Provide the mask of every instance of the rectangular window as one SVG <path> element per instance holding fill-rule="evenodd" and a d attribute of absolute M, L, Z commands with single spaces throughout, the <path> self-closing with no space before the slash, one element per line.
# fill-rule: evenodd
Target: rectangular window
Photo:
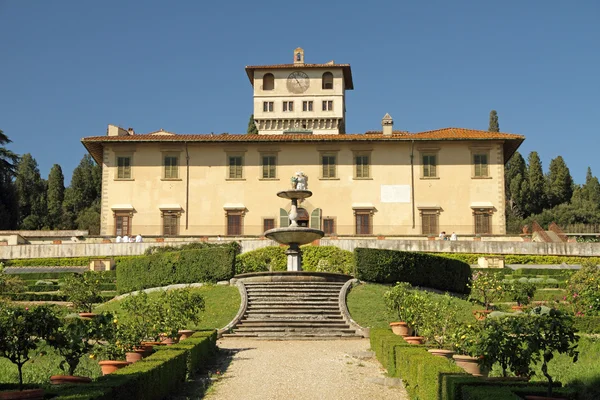
<path fill-rule="evenodd" d="M 335 220 L 332 218 L 325 217 L 324 219 L 323 217 L 323 230 L 326 235 L 331 235 L 335 234 Z"/>
<path fill-rule="evenodd" d="M 485 152 L 480 154 L 473 154 L 474 172 L 474 177 L 488 177 L 488 156 Z"/>
<path fill-rule="evenodd" d="M 370 163 L 369 156 L 367 155 L 356 155 L 355 158 L 356 178 L 368 178 L 370 177 L 370 173 L 369 169 Z"/>
<path fill-rule="evenodd" d="M 264 219 L 263 220 L 263 232 L 268 231 L 266 230 L 274 229 L 275 227 L 275 220 L 272 218 L 266 218 Z"/>
<path fill-rule="evenodd" d="M 117 179 L 131 179 L 131 157 L 129 156 L 121 156 L 117 157 Z"/>
<path fill-rule="evenodd" d="M 115 236 L 130 236 L 131 232 L 131 217 L 129 213 L 124 214 L 115 214 Z"/>
<path fill-rule="evenodd" d="M 242 235 L 242 212 L 227 212 L 227 235 L 232 236 L 237 236 Z"/>
<path fill-rule="evenodd" d="M 228 157 L 229 163 L 229 179 L 242 179 L 243 177 L 242 171 L 243 163 L 243 157 L 241 156 L 230 156 Z"/>
<path fill-rule="evenodd" d="M 322 103 L 322 110 L 325 111 L 332 111 L 333 109 L 333 101 L 331 100 L 323 100 Z"/>
<path fill-rule="evenodd" d="M 267 101 L 263 102 L 263 112 L 273 112 L 274 103 L 271 101 Z"/>
<path fill-rule="evenodd" d="M 422 155 L 423 168 L 423 177 L 430 178 L 437 177 L 437 168 L 436 155 L 430 154 L 426 155 Z"/>
<path fill-rule="evenodd" d="M 422 220 L 422 234 L 429 235 L 437 235 L 438 231 L 438 211 L 423 211 L 421 216 Z"/>
<path fill-rule="evenodd" d="M 303 111 L 305 112 L 310 111 L 308 112 L 313 111 L 313 101 L 303 101 Z"/>
<path fill-rule="evenodd" d="M 359 235 L 372 234 L 372 230 L 371 211 L 367 210 L 355 210 L 355 214 L 356 234 Z"/>
<path fill-rule="evenodd" d="M 262 179 L 276 179 L 276 156 L 272 155 L 262 155 Z"/>
<path fill-rule="evenodd" d="M 163 212 L 163 236 L 176 236 L 180 233 L 178 231 L 179 225 L 179 217 L 178 213 L 170 212 Z"/>
<path fill-rule="evenodd" d="M 332 178 L 336 178 L 336 156 L 334 155 L 322 155 L 322 178 L 330 179 Z"/>
<path fill-rule="evenodd" d="M 491 219 L 491 214 L 487 211 L 474 211 L 475 225 L 475 234 L 492 234 Z"/>
<path fill-rule="evenodd" d="M 291 111 L 289 112 L 293 111 L 293 101 L 284 101 L 283 104 L 283 110 L 284 112 Z"/>
<path fill-rule="evenodd" d="M 164 179 L 178 179 L 178 157 L 176 156 L 165 156 L 164 159 Z"/>

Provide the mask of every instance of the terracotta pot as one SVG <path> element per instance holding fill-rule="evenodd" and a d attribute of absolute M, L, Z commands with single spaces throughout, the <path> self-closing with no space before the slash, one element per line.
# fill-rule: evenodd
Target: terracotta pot
<path fill-rule="evenodd" d="M 179 337 L 179 341 L 185 340 L 186 339 L 192 336 L 195 332 L 194 330 L 179 330 L 178 332 L 180 336 Z"/>
<path fill-rule="evenodd" d="M 412 344 L 423 344 L 425 338 L 420 336 L 408 336 L 404 337 L 404 339 L 407 343 Z"/>
<path fill-rule="evenodd" d="M 92 382 L 92 379 L 88 377 L 77 376 L 63 375 L 55 375 L 50 377 L 50 381 L 52 385 L 69 384 L 87 384 Z"/>
<path fill-rule="evenodd" d="M 85 319 L 89 320 L 93 318 L 97 317 L 98 314 L 89 312 L 82 312 L 78 314 L 81 319 Z"/>
<path fill-rule="evenodd" d="M 483 369 L 479 366 L 479 362 L 480 358 L 463 355 L 453 355 L 452 357 L 457 365 L 462 368 L 466 372 L 475 376 L 488 376 L 488 370 Z"/>
<path fill-rule="evenodd" d="M 134 347 L 133 351 L 140 351 L 143 353 L 143 357 L 146 357 L 152 354 L 153 352 L 153 346 L 155 345 L 146 345 L 142 344 L 142 345 Z"/>
<path fill-rule="evenodd" d="M 526 400 L 568 400 L 568 399 L 561 397 L 552 397 L 533 395 L 525 395 L 524 398 Z"/>
<path fill-rule="evenodd" d="M 455 352 L 451 350 L 439 349 L 428 349 L 428 352 L 435 356 L 444 357 L 450 359 L 452 359 L 452 357 L 455 353 Z"/>
<path fill-rule="evenodd" d="M 411 335 L 412 333 L 412 328 L 410 328 L 406 322 L 393 322 L 389 324 L 394 334 L 405 337 Z"/>
<path fill-rule="evenodd" d="M 106 375 L 114 372 L 129 365 L 131 363 L 126 361 L 104 360 L 106 361 L 100 361 L 99 364 L 102 370 L 103 375 Z"/>
<path fill-rule="evenodd" d="M 163 345 L 170 346 L 174 344 L 178 343 L 179 339 L 178 338 L 172 339 L 174 338 L 165 337 L 161 337 L 161 342 Z"/>
<path fill-rule="evenodd" d="M 141 346 L 144 347 L 150 347 L 163 345 L 165 344 L 159 341 L 143 341 L 142 343 L 141 341 Z"/>
<path fill-rule="evenodd" d="M 21 391 L 4 391 L 0 392 L 0 399 L 5 400 L 15 400 L 19 399 L 38 400 L 43 400 L 44 396 L 44 389 L 28 389 Z"/>
<path fill-rule="evenodd" d="M 473 310 L 472 312 L 476 319 L 479 320 L 484 320 L 487 316 L 487 315 L 491 313 L 491 310 Z"/>
<path fill-rule="evenodd" d="M 130 352 L 126 352 L 126 361 L 130 363 L 134 363 L 141 360 L 142 358 L 146 356 L 147 352 L 146 350 L 135 350 L 134 348 L 134 350 Z"/>

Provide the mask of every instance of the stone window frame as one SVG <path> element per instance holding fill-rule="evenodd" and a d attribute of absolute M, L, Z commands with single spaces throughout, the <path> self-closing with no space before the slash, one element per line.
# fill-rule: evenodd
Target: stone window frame
<path fill-rule="evenodd" d="M 263 75 L 263 79 L 262 90 L 265 91 L 273 91 L 275 88 L 275 78 L 273 74 L 271 73 L 266 73 Z"/>
<path fill-rule="evenodd" d="M 367 207 L 357 207 L 353 208 L 354 220 L 354 234 L 363 236 L 366 235 L 373 235 L 373 218 L 375 211 L 374 207 L 365 208 Z M 358 219 L 359 216 L 367 216 L 367 232 L 359 232 L 359 228 Z M 363 226 L 362 224 L 359 226 Z"/>
<path fill-rule="evenodd" d="M 419 154 L 419 159 L 421 167 L 420 170 L 420 175 L 421 173 L 420 179 L 440 179 L 440 173 L 439 175 L 440 170 L 439 165 L 439 148 L 418 148 Z M 426 173 L 425 157 L 434 157 L 435 161 L 434 167 L 435 167 L 433 176 L 430 171 L 428 176 Z"/>
<path fill-rule="evenodd" d="M 115 171 L 114 180 L 123 181 L 130 181 L 134 180 L 133 168 L 134 162 L 134 154 L 133 150 L 128 152 L 115 152 Z M 129 177 L 119 177 L 120 173 L 119 172 L 120 167 L 119 166 L 119 158 L 129 159 Z"/>
<path fill-rule="evenodd" d="M 305 112 L 312 112 L 314 108 L 313 107 L 313 100 L 306 100 L 304 101 L 303 102 L 303 107 L 302 111 Z"/>
<path fill-rule="evenodd" d="M 282 104 L 282 112 L 293 112 L 294 110 L 294 101 L 283 101 Z"/>
<path fill-rule="evenodd" d="M 332 216 L 323 216 L 322 219 L 322 229 L 325 233 L 325 236 L 332 236 L 337 234 L 336 230 L 337 224 L 337 218 Z M 326 229 L 326 221 L 331 221 L 332 228 L 330 233 L 329 231 L 328 233 L 329 229 Z"/>
<path fill-rule="evenodd" d="M 322 90 L 333 90 L 334 88 L 334 77 L 333 73 L 327 71 L 322 74 Z"/>
<path fill-rule="evenodd" d="M 490 159 L 491 147 L 470 147 L 471 157 L 471 179 L 492 179 L 491 173 L 490 163 Z M 485 163 L 486 169 L 485 174 L 479 173 L 481 174 L 477 175 L 477 171 L 476 156 L 482 156 L 483 154 L 486 158 L 486 165 Z"/>
<path fill-rule="evenodd" d="M 114 236 L 131 236 L 132 228 L 133 210 L 113 210 L 114 228 Z M 123 235 L 122 229 L 119 235 L 118 228 L 118 218 L 122 218 L 127 217 L 127 231 Z M 122 227 L 122 222 L 121 225 Z"/>
<path fill-rule="evenodd" d="M 322 100 L 322 111 L 334 111 L 334 107 L 333 100 Z"/>
<path fill-rule="evenodd" d="M 241 181 L 245 180 L 245 150 L 241 150 L 231 151 L 227 150 L 226 153 L 226 181 Z M 231 163 L 231 158 L 241 158 L 241 164 L 239 165 L 240 169 L 240 176 L 235 176 L 237 175 L 237 171 L 234 172 L 232 178 L 232 167 L 238 168 L 238 165 L 232 166 Z"/>
<path fill-rule="evenodd" d="M 263 112 L 274 112 L 274 102 L 272 101 L 263 101 Z"/>
<path fill-rule="evenodd" d="M 441 207 L 435 206 L 425 206 L 421 207 L 417 207 L 419 211 L 420 215 L 421 223 L 421 234 L 430 236 L 439 234 L 440 228 L 440 223 L 439 218 L 442 210 Z M 430 229 L 430 231 L 426 231 L 425 228 L 424 219 L 423 219 L 425 215 L 430 216 L 434 216 L 435 220 L 435 224 L 434 228 Z"/>
<path fill-rule="evenodd" d="M 181 151 L 174 151 L 171 150 L 167 151 L 162 151 L 161 158 L 162 156 L 162 175 L 161 180 L 174 181 L 178 181 L 182 180 L 180 177 L 180 170 L 181 162 L 180 164 L 181 156 Z M 176 169 L 176 177 L 167 177 L 167 171 L 166 158 L 168 157 L 175 157 L 177 161 Z"/>
<path fill-rule="evenodd" d="M 356 180 L 372 180 L 372 173 L 371 175 L 372 169 L 372 150 L 353 150 L 353 179 Z M 367 176 L 358 176 L 359 166 L 357 160 L 358 157 L 367 157 Z"/>
<path fill-rule="evenodd" d="M 244 233 L 244 222 L 245 212 L 246 212 L 245 208 L 234 208 L 230 209 L 225 209 L 225 236 L 242 236 Z M 230 233 L 230 226 L 231 226 L 229 218 L 231 216 L 239 216 L 239 233 Z"/>
<path fill-rule="evenodd" d="M 259 154 L 261 171 L 259 180 L 278 180 L 278 156 L 277 152 L 267 151 L 260 151 Z M 265 176 L 265 169 L 266 165 L 264 163 L 264 157 L 274 157 L 274 176 L 270 177 L 271 176 Z"/>
<path fill-rule="evenodd" d="M 171 237 L 180 235 L 180 224 L 181 210 L 161 210 L 161 231 L 163 236 L 167 236 Z M 175 218 L 175 227 L 176 231 L 174 234 L 171 232 L 166 234 L 165 226 L 166 228 L 165 221 L 166 223 L 165 217 L 168 217 L 168 219 Z"/>
<path fill-rule="evenodd" d="M 319 157 L 320 173 L 319 180 L 339 180 L 338 171 L 339 150 L 319 150 Z M 323 157 L 334 157 L 333 170 L 333 176 L 329 176 L 329 173 L 325 175 L 325 165 L 323 161 Z M 327 165 L 330 166 L 331 164 Z"/>
<path fill-rule="evenodd" d="M 473 221 L 473 233 L 477 235 L 489 235 L 493 234 L 493 225 L 492 220 L 494 212 L 494 207 L 472 207 Z M 482 230 L 477 227 L 482 225 L 480 221 L 478 224 L 478 218 L 480 218 L 484 216 L 487 220 L 487 224 L 488 230 Z"/>
<path fill-rule="evenodd" d="M 277 218 L 273 217 L 263 217 L 262 220 L 263 232 L 267 231 L 267 230 L 276 228 L 277 227 L 276 222 Z M 272 221 L 272 227 L 270 228 L 267 227 L 267 222 L 265 221 Z"/>

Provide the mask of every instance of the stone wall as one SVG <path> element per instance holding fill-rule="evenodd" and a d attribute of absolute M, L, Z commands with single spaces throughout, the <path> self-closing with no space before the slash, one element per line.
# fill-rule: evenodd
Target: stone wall
<path fill-rule="evenodd" d="M 425 252 L 449 252 L 491 254 L 520 254 L 543 255 L 584 256 L 600 256 L 600 243 L 546 243 L 524 242 L 484 241 L 442 241 L 386 239 L 321 239 L 320 245 L 332 245 L 350 251 L 357 247 L 362 247 Z M 174 243 L 143 242 L 145 243 L 71 243 L 51 245 L 45 244 L 16 245 L 12 246 L 0 246 L 0 259 L 42 258 L 63 257 L 81 257 L 90 256 L 94 257 L 140 255 L 149 247 L 170 245 Z M 242 253 L 275 244 L 272 240 L 249 239 L 241 241 Z M 211 242 L 225 242 L 225 241 L 209 241 Z"/>

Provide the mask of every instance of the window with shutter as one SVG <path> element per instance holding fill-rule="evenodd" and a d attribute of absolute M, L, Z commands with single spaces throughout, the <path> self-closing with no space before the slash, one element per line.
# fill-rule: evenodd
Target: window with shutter
<path fill-rule="evenodd" d="M 227 211 L 227 236 L 237 236 L 242 235 L 242 220 L 243 216 L 241 212 L 237 211 Z"/>
<path fill-rule="evenodd" d="M 369 155 L 364 154 L 362 155 L 355 155 L 355 172 L 356 170 L 355 178 L 361 179 L 370 178 L 370 164 Z"/>
<path fill-rule="evenodd" d="M 317 208 L 312 211 L 310 221 L 310 227 L 314 229 L 321 229 L 321 208 Z"/>
<path fill-rule="evenodd" d="M 131 157 L 129 156 L 118 156 L 117 159 L 117 179 L 131 179 Z"/>
<path fill-rule="evenodd" d="M 488 177 L 488 157 L 487 153 L 477 153 L 473 155 L 474 173 L 474 177 Z"/>
<path fill-rule="evenodd" d="M 425 154 L 427 155 L 423 155 L 423 177 L 426 178 L 430 178 L 437 177 L 437 164 L 436 155 L 432 154 Z"/>
<path fill-rule="evenodd" d="M 131 236 L 131 224 L 132 214 L 128 212 L 126 213 L 114 213 L 115 221 L 115 236 L 126 236 L 124 235 Z"/>
<path fill-rule="evenodd" d="M 280 209 L 280 220 L 279 227 L 288 227 L 289 225 L 289 217 L 288 213 L 285 209 L 281 208 Z"/>
<path fill-rule="evenodd" d="M 358 235 L 372 234 L 372 212 L 369 210 L 355 210 L 355 233 Z"/>
<path fill-rule="evenodd" d="M 335 234 L 335 222 L 334 218 L 330 217 L 324 217 L 322 221 L 323 221 L 323 230 L 326 235 L 331 235 Z"/>
<path fill-rule="evenodd" d="M 331 179 L 336 178 L 336 155 L 327 154 L 322 156 L 322 178 L 327 179 Z"/>
<path fill-rule="evenodd" d="M 491 217 L 491 213 L 486 210 L 484 211 L 474 211 L 475 227 L 475 234 L 492 234 Z"/>
<path fill-rule="evenodd" d="M 265 232 L 271 229 L 274 229 L 275 227 L 275 219 L 271 218 L 266 218 L 264 219 L 263 220 L 263 232 Z"/>

